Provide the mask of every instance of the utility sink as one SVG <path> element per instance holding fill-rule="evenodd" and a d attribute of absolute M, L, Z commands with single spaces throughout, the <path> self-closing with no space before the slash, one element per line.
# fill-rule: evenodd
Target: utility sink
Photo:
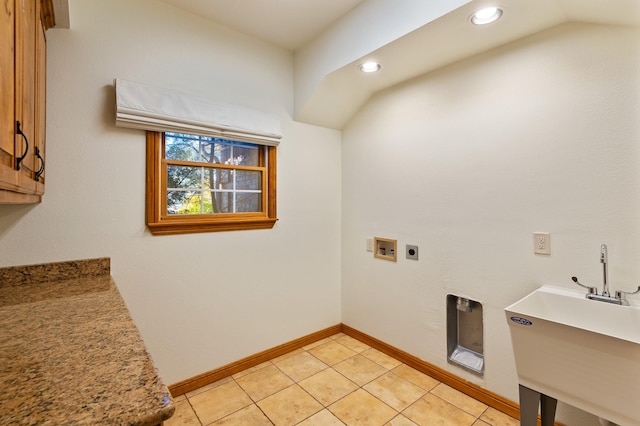
<path fill-rule="evenodd" d="M 510 329 L 522 399 L 522 386 L 554 399 L 562 401 L 588 412 L 621 425 L 640 426 L 640 304 L 630 299 L 631 306 L 623 306 L 586 299 L 583 291 L 551 286 L 543 286 L 505 309 L 506 317 Z"/>

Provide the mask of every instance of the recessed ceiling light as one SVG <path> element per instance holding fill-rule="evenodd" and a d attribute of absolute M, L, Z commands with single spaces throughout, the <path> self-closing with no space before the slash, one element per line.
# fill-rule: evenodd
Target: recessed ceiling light
<path fill-rule="evenodd" d="M 502 9 L 495 7 L 487 7 L 480 10 L 474 13 L 471 17 L 471 23 L 478 25 L 482 25 L 490 23 L 495 21 L 501 17 L 503 13 Z"/>
<path fill-rule="evenodd" d="M 359 66 L 360 71 L 367 73 L 372 73 L 377 71 L 381 69 L 381 65 L 375 62 L 365 62 Z"/>

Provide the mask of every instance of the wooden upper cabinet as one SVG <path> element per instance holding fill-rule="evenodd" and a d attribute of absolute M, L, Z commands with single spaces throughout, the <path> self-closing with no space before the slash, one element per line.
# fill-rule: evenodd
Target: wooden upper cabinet
<path fill-rule="evenodd" d="M 16 34 L 16 73 L 19 77 L 16 82 L 16 118 L 20 123 L 21 130 L 24 135 L 16 135 L 16 161 L 19 161 L 20 179 L 26 181 L 22 184 L 32 186 L 26 180 L 33 177 L 33 172 L 35 164 L 34 148 L 36 121 L 36 52 L 36 23 L 37 1 L 18 0 Z"/>
<path fill-rule="evenodd" d="M 8 1 L 0 11 L 0 77 L 0 120 L 0 162 L 1 170 L 14 168 L 14 157 L 15 115 L 15 7 L 14 1 Z M 0 174 L 0 180 L 5 176 Z"/>
<path fill-rule="evenodd" d="M 0 203 L 30 203 L 39 202 L 44 191 L 44 179 L 46 124 L 46 45 L 45 30 L 53 25 L 53 11 L 51 0 L 5 0 L 4 8 L 0 9 L 0 73 L 3 77 L 0 82 L 0 176 Z"/>
<path fill-rule="evenodd" d="M 35 97 L 36 97 L 34 151 L 35 160 L 34 171 L 34 179 L 36 182 L 36 195 L 44 195 L 45 166 L 46 134 L 46 41 L 44 20 L 37 22 L 36 45 L 36 52 Z"/>

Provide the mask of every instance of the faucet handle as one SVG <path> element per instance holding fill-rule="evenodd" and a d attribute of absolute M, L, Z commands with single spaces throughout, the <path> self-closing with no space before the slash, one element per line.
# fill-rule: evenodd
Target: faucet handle
<path fill-rule="evenodd" d="M 619 290 L 615 291 L 615 297 L 619 299 L 625 299 L 627 295 L 631 295 L 636 294 L 640 292 L 640 286 L 638 286 L 638 287 L 635 291 L 631 292 L 628 292 Z"/>
<path fill-rule="evenodd" d="M 577 277 L 574 276 L 570 278 L 577 284 L 582 287 L 587 289 L 588 290 L 588 294 L 593 294 L 597 295 L 597 289 L 596 287 L 586 286 L 579 282 Z M 639 286 L 639 290 L 640 292 L 640 288 Z"/>

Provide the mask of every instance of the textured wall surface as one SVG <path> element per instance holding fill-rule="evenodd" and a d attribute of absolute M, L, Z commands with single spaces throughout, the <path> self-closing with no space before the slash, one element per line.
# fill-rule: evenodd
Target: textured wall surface
<path fill-rule="evenodd" d="M 48 31 L 47 162 L 47 188 L 42 204 L 33 206 L 0 206 L 0 266 L 8 266 L 110 256 L 113 277 L 166 383 L 171 384 L 340 322 L 340 132 L 292 122 L 292 54 L 208 22 L 158 1 L 77 1 L 71 5 L 71 30 Z M 276 114 L 281 118 L 284 137 L 278 150 L 278 224 L 271 230 L 152 237 L 145 227 L 145 133 L 115 127 L 114 77 L 162 86 Z"/>
<path fill-rule="evenodd" d="M 600 243 L 608 243 L 610 281 L 613 288 L 635 288 L 640 272 L 637 260 L 640 255 L 640 141 L 640 36 L 633 28 L 566 24 L 450 66 L 376 95 L 343 130 L 343 322 L 511 399 L 517 401 L 517 379 L 504 308 L 544 283 L 572 287 L 571 276 L 601 287 Z M 459 294 L 481 302 L 484 307 L 485 376 L 480 378 L 446 362 L 446 294 Z M 365 238 L 376 236 L 398 239 L 398 263 L 377 260 L 365 250 Z M 551 233 L 551 256 L 534 255 L 532 233 L 538 231 Z M 405 244 L 419 245 L 419 262 L 404 259 Z M 586 424 L 564 406 L 559 413 L 571 424 Z"/>

